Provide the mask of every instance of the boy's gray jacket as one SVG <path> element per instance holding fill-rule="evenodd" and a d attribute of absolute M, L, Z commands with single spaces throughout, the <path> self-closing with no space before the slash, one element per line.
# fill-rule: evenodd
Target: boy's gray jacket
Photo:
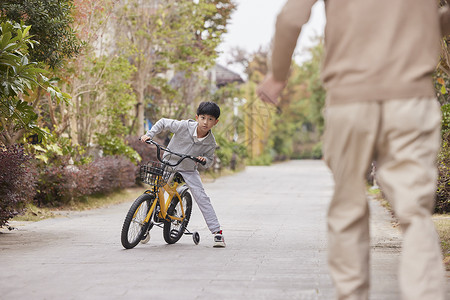
<path fill-rule="evenodd" d="M 191 120 L 177 120 L 162 118 L 154 124 L 152 128 L 145 134 L 152 139 L 156 135 L 165 130 L 168 130 L 174 134 L 168 145 L 169 149 L 177 153 L 190 155 L 195 157 L 202 156 L 206 158 L 205 168 L 209 168 L 213 164 L 214 154 L 216 147 L 216 142 L 214 136 L 211 131 L 204 140 L 197 142 L 194 141 L 194 132 L 198 126 L 198 122 Z M 197 169 L 197 163 L 196 163 L 190 159 L 185 159 L 180 165 L 176 167 L 177 170 L 186 171 L 192 171 Z M 171 163 L 176 162 L 180 159 L 178 156 L 165 153 L 164 158 L 169 160 Z"/>

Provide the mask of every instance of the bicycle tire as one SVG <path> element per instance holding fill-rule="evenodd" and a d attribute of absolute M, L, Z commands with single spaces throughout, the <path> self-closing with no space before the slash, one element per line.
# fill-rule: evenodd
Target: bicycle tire
<path fill-rule="evenodd" d="M 142 194 L 134 201 L 129 210 L 125 218 L 122 229 L 121 234 L 121 240 L 122 246 L 126 249 L 130 249 L 135 247 L 141 240 L 150 226 L 151 221 L 144 224 L 143 222 L 148 213 L 155 198 L 154 194 Z"/>
<path fill-rule="evenodd" d="M 185 217 L 182 221 L 176 220 L 170 220 L 172 221 L 164 220 L 163 236 L 165 241 L 169 244 L 173 244 L 177 242 L 182 236 L 189 222 L 192 210 L 192 198 L 189 192 L 185 191 L 181 196 L 183 207 L 185 211 Z M 178 197 L 174 197 L 171 202 L 167 211 L 167 218 L 171 218 L 168 216 L 174 216 L 180 218 L 182 217 L 181 205 L 180 205 Z"/>

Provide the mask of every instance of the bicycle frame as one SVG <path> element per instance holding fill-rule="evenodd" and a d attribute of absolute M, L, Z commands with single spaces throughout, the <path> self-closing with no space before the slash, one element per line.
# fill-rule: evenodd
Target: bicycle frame
<path fill-rule="evenodd" d="M 143 195 L 139 196 L 133 203 L 128 211 L 123 224 L 121 234 L 121 242 L 125 249 L 129 249 L 133 248 L 140 242 L 144 244 L 150 240 L 150 231 L 154 225 L 163 229 L 163 236 L 165 241 L 169 244 L 175 243 L 180 239 L 183 234 L 191 235 L 195 244 L 199 244 L 200 238 L 199 232 L 190 232 L 187 228 L 192 211 L 192 196 L 180 173 L 176 173 L 176 167 L 186 158 L 190 159 L 198 163 L 205 164 L 206 160 L 200 156 L 200 158 L 189 155 L 175 153 L 151 140 L 146 140 L 146 143 L 153 144 L 157 147 L 157 158 L 159 162 L 151 161 L 140 167 L 140 179 L 145 183 L 153 187 L 146 190 Z M 161 157 L 161 150 L 179 156 L 179 160 L 174 162 L 169 159 L 165 160 Z"/>
<path fill-rule="evenodd" d="M 149 222 L 152 216 L 158 201 L 160 205 L 160 217 L 164 219 L 168 217 L 172 220 L 176 220 L 181 221 L 185 218 L 185 214 L 181 197 L 177 190 L 179 183 L 175 181 L 172 185 L 166 184 L 164 187 L 160 188 L 155 187 L 153 191 L 148 190 L 144 193 L 153 193 L 158 198 L 157 201 L 154 201 L 144 221 L 145 222 Z M 174 197 L 178 197 L 181 208 L 182 214 L 183 214 L 182 218 L 175 217 L 173 216 L 167 215 L 167 210 L 173 198 Z M 165 197 L 165 191 L 169 195 L 166 201 Z"/>

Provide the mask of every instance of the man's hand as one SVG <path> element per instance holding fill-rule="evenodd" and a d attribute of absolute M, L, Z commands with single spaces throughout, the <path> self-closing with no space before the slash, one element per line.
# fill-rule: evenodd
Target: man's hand
<path fill-rule="evenodd" d="M 258 87 L 256 91 L 259 98 L 263 101 L 270 104 L 277 105 L 279 101 L 279 97 L 286 84 L 285 82 L 281 82 L 276 80 L 273 76 L 272 74 L 268 74 L 261 84 Z"/>
<path fill-rule="evenodd" d="M 140 137 L 141 142 L 145 143 L 146 141 L 150 139 L 150 137 L 146 135 L 144 135 Z"/>

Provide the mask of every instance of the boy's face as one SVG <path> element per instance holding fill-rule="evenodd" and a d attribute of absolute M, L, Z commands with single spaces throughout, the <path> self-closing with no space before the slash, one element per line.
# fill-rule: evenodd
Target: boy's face
<path fill-rule="evenodd" d="M 197 132 L 199 136 L 203 136 L 207 134 L 211 128 L 215 126 L 218 122 L 219 120 L 214 117 L 210 115 L 196 115 L 196 120 L 198 123 Z"/>

